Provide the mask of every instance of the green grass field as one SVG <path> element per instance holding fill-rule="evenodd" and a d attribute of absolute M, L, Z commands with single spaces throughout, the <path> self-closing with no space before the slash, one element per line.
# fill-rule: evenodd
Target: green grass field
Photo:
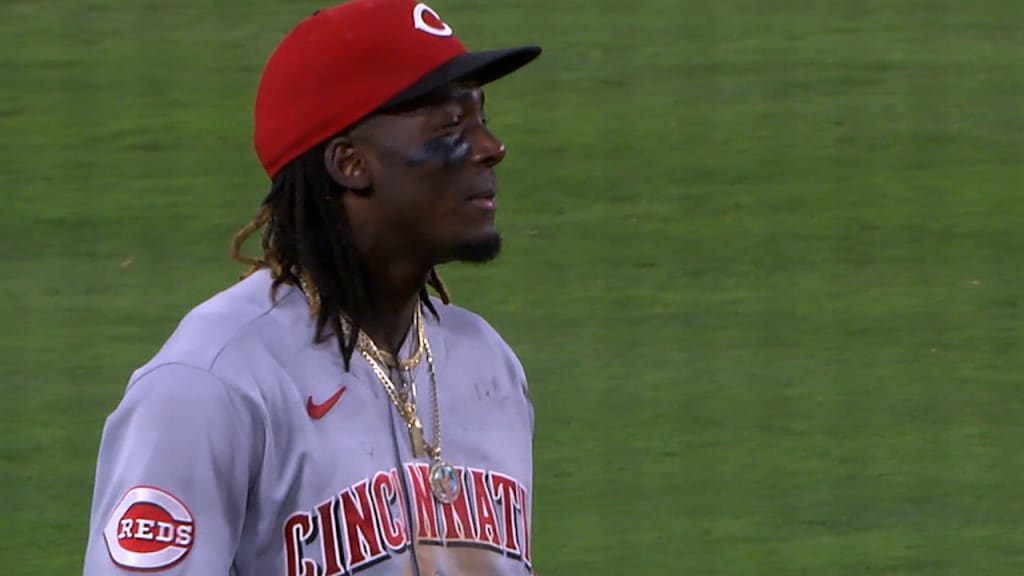
<path fill-rule="evenodd" d="M 534 557 L 544 576 L 711 575 L 1015 575 L 1024 573 L 1024 336 L 1022 332 L 1024 185 L 1024 5 L 1014 0 L 731 0 L 547 1 L 434 0 L 435 7 L 472 48 L 538 42 L 548 51 L 535 65 L 489 89 L 490 121 L 511 149 L 500 173 L 506 254 L 488 268 L 451 267 L 444 272 L 458 302 L 487 316 L 517 349 L 530 375 L 537 416 Z M 227 258 L 227 240 L 254 212 L 267 187 L 251 146 L 251 105 L 261 67 L 276 42 L 297 20 L 322 5 L 309 1 L 3 0 L 0 4 L 0 240 L 4 329 L 0 342 L 0 574 L 80 574 L 99 433 L 132 371 L 151 356 L 187 309 L 233 281 L 241 270 Z"/>

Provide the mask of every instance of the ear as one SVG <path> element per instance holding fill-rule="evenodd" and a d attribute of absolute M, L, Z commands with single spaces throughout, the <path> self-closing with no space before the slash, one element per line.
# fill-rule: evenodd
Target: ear
<path fill-rule="evenodd" d="M 340 136 L 330 141 L 325 150 L 324 160 L 326 169 L 331 178 L 343 188 L 360 193 L 367 191 L 370 187 L 371 178 L 368 165 L 360 151 L 348 137 Z"/>

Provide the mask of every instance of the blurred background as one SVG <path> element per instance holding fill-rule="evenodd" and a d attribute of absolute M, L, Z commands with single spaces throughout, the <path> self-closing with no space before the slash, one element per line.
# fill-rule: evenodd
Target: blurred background
<path fill-rule="evenodd" d="M 519 353 L 530 378 L 536 416 L 534 563 L 543 575 L 1007 575 L 1024 573 L 1024 344 L 1021 339 L 1024 151 L 1024 4 L 1011 0 L 635 0 L 433 0 L 432 5 L 472 49 L 539 42 L 547 51 L 536 64 L 488 89 L 489 120 L 511 151 L 499 172 L 504 256 L 487 267 L 450 266 L 443 271 L 457 302 L 487 316 Z M 283 34 L 322 3 L 303 0 L 0 0 L 0 250 L 2 254 L 0 362 L 0 574 L 81 574 L 96 454 L 104 417 L 116 406 L 132 369 L 147 361 L 190 308 L 235 281 L 242 269 L 227 258 L 229 238 L 254 215 L 267 187 L 251 145 L 253 95 L 264 62 Z"/>

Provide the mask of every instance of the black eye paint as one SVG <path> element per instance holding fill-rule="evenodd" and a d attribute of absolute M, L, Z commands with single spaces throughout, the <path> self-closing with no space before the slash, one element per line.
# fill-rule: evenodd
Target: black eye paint
<path fill-rule="evenodd" d="M 407 166 L 414 167 L 429 164 L 451 167 L 461 164 L 468 158 L 470 150 L 470 143 L 460 134 L 451 134 L 432 139 L 409 154 L 405 161 Z"/>

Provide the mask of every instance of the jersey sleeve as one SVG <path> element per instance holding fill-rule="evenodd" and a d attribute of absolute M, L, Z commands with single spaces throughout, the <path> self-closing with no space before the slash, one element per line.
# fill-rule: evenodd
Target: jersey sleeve
<path fill-rule="evenodd" d="M 259 435 L 252 412 L 235 390 L 205 370 L 178 364 L 160 365 L 135 380 L 104 426 L 99 453 L 84 570 L 84 576 L 136 574 L 141 571 L 169 575 L 196 574 L 228 576 L 238 546 L 250 482 L 257 467 Z"/>

